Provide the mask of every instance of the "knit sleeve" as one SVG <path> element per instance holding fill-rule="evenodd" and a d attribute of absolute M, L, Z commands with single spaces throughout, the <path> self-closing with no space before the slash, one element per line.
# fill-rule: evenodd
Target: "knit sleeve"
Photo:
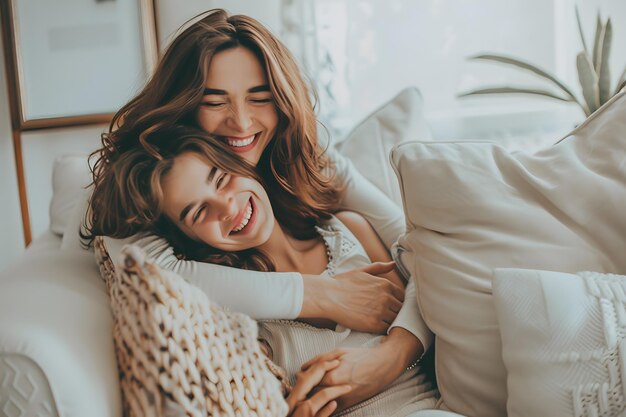
<path fill-rule="evenodd" d="M 105 237 L 105 245 L 110 256 L 115 265 L 119 265 L 121 249 L 124 245 L 132 243 L 139 247 L 160 267 L 177 273 L 187 281 L 203 290 L 210 299 L 229 309 L 244 313 L 256 319 L 293 319 L 298 317 L 302 308 L 304 287 L 301 274 L 251 271 L 207 263 L 183 260 L 178 259 L 167 240 L 153 235 L 141 235 L 121 240 Z"/>
<path fill-rule="evenodd" d="M 335 164 L 336 179 L 340 189 L 340 203 L 342 208 L 357 212 L 367 219 L 389 250 L 395 242 L 406 230 L 405 218 L 402 210 L 381 191 L 363 177 L 348 159 L 331 149 L 328 153 Z M 433 338 L 432 332 L 428 329 L 422 317 L 418 307 L 415 286 L 409 276 L 405 293 L 405 300 L 399 313 L 389 329 L 396 327 L 402 327 L 416 336 L 421 341 L 426 351 L 432 342 Z"/>

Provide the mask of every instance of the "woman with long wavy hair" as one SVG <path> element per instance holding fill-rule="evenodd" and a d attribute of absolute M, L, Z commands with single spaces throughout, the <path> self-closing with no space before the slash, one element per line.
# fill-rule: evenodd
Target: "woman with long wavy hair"
<path fill-rule="evenodd" d="M 102 148 L 94 152 L 93 189 L 83 238 L 89 243 L 98 235 L 108 236 L 107 247 L 114 260 L 121 244 L 131 241 L 140 246 L 162 267 L 175 271 L 223 305 L 258 319 L 292 319 L 332 321 L 351 329 L 376 333 L 388 332 L 385 343 L 365 351 L 355 351 L 341 358 L 347 363 L 354 363 L 356 368 L 347 374 L 334 369 L 322 382 L 328 385 L 352 384 L 351 395 L 356 400 L 367 398 L 394 380 L 430 346 L 432 337 L 418 311 L 414 284 L 409 280 L 405 291 L 378 275 L 389 271 L 389 265 L 377 264 L 338 274 L 333 281 L 311 274 L 246 271 L 182 259 L 176 256 L 170 242 L 162 237 L 143 233 L 142 218 L 115 223 L 128 208 L 125 202 L 116 200 L 112 191 L 121 186 L 114 172 L 118 160 L 137 148 L 149 148 L 150 139 L 161 130 L 178 125 L 199 128 L 213 135 L 230 153 L 254 166 L 271 198 L 287 202 L 275 213 L 279 222 L 297 238 L 306 238 L 312 227 L 336 207 L 359 212 L 369 221 L 388 249 L 404 230 L 404 219 L 400 209 L 360 175 L 348 161 L 326 149 L 319 141 L 311 91 L 288 49 L 258 21 L 244 15 L 232 15 L 218 9 L 206 13 L 193 20 L 170 44 L 151 79 L 139 94 L 116 114 L 107 133 L 102 135 Z M 200 204 L 189 209 L 201 212 L 205 208 Z"/>
<path fill-rule="evenodd" d="M 253 167 L 231 154 L 226 145 L 203 132 L 181 126 L 152 133 L 145 148 L 138 147 L 127 152 L 114 163 L 115 183 L 122 185 L 111 192 L 127 209 L 126 217 L 112 220 L 121 225 L 129 218 L 147 231 L 168 238 L 178 253 L 196 261 L 213 263 L 250 270 L 316 273 L 331 279 L 340 272 L 375 261 L 388 263 L 391 259 L 389 253 L 365 219 L 356 213 L 340 210 L 338 206 L 330 206 L 325 210 L 313 209 L 319 219 L 314 225 L 303 222 L 296 234 L 275 218 L 275 213 L 291 202 L 280 198 L 271 199 Z M 263 320 L 258 323 L 259 337 L 269 359 L 285 370 L 288 380 L 297 381 L 294 393 L 287 400 L 292 411 L 307 394 L 294 399 L 306 387 L 312 388 L 324 379 L 320 371 L 351 373 L 355 370 L 354 362 L 344 360 L 344 356 L 367 352 L 369 347 L 388 342 L 385 336 L 339 328 L 333 323 L 315 322 L 316 326 L 292 320 Z M 311 415 L 326 416 L 340 408 L 348 416 L 404 416 L 436 405 L 435 392 L 420 369 L 415 367 L 404 372 L 381 390 L 370 387 L 358 396 L 351 396 L 352 386 L 349 381 L 321 388 L 327 395 L 314 391 L 313 396 L 319 397 L 308 406 Z M 400 287 L 404 285 L 399 274 L 392 270 L 383 276 Z M 363 396 L 376 396 L 370 401 L 356 405 Z M 308 375 L 310 366 L 317 367 L 316 375 Z M 303 407 L 293 413 L 307 415 Z M 336 367 L 331 363 L 339 359 Z"/>

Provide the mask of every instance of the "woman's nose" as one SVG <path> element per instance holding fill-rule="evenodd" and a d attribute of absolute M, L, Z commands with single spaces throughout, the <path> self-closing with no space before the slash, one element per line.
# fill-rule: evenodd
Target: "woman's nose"
<path fill-rule="evenodd" d="M 237 215 L 237 207 L 235 203 L 235 199 L 232 194 L 228 193 L 229 194 L 224 194 L 217 199 L 216 200 L 215 206 L 218 211 L 218 217 L 220 221 L 229 220 Z"/>
<path fill-rule="evenodd" d="M 252 116 L 250 111 L 245 104 L 241 104 L 233 107 L 232 112 L 231 119 L 236 128 L 244 133 L 252 124 Z"/>

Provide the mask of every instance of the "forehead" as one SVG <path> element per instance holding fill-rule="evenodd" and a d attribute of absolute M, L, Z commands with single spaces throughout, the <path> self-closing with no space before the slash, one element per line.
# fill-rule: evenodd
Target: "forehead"
<path fill-rule="evenodd" d="M 175 157 L 171 168 L 161 180 L 161 185 L 163 189 L 165 203 L 169 205 L 173 204 L 177 205 L 181 204 L 185 205 L 191 202 L 195 197 L 202 185 L 206 183 L 207 176 L 213 167 L 210 163 L 199 155 L 188 152 Z"/>
<path fill-rule="evenodd" d="M 256 55 L 249 49 L 241 46 L 218 52 L 213 57 L 208 68 L 205 86 L 207 87 L 223 89 L 247 89 L 254 86 L 267 84 L 267 78 L 264 69 Z"/>

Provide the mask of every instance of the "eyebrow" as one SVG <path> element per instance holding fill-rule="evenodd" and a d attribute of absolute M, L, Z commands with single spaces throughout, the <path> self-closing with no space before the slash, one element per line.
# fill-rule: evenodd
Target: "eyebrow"
<path fill-rule="evenodd" d="M 206 95 L 226 95 L 228 94 L 226 90 L 217 89 L 209 88 L 205 88 L 203 94 Z M 248 93 L 267 92 L 271 91 L 269 85 L 260 85 L 251 88 L 247 90 Z"/>
<path fill-rule="evenodd" d="M 180 222 L 184 222 L 184 220 L 192 208 L 196 203 L 195 202 L 187 205 L 181 212 L 179 216 L 179 220 Z M 206 179 L 207 184 L 211 184 L 217 172 L 217 167 L 212 167 L 208 175 L 207 180 Z"/>

